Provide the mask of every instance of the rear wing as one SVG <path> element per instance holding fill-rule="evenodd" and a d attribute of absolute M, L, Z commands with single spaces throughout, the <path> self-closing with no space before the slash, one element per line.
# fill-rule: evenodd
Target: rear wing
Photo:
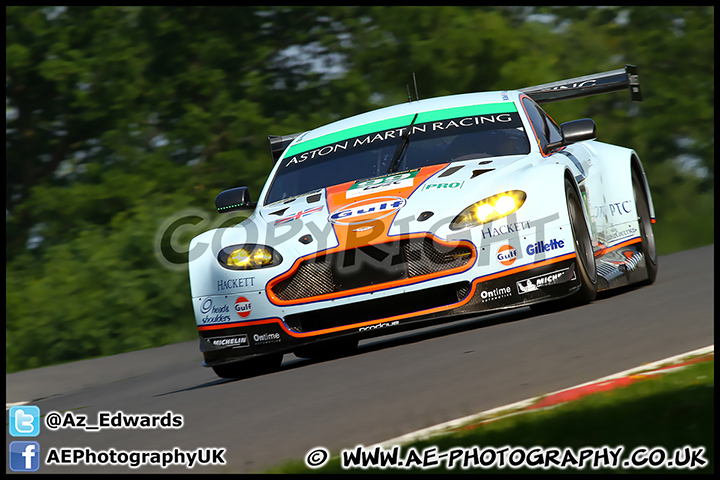
<path fill-rule="evenodd" d="M 528 95 L 538 104 L 547 103 L 602 94 L 625 90 L 629 90 L 631 101 L 642 102 L 642 97 L 639 82 L 638 68 L 634 65 L 625 65 L 624 68 L 540 85 L 522 88 L 517 90 Z M 290 143 L 305 132 L 281 136 L 269 135 L 268 140 L 273 164 L 277 162 Z"/>
<path fill-rule="evenodd" d="M 268 140 L 270 148 L 271 156 L 274 165 L 278 161 L 280 157 L 285 150 L 290 144 L 296 138 L 305 132 L 300 133 L 292 134 L 291 135 L 279 136 L 269 135 Z"/>
<path fill-rule="evenodd" d="M 614 92 L 629 89 L 631 101 L 642 102 L 642 97 L 640 89 L 638 71 L 636 65 L 626 65 L 623 69 L 619 69 L 535 86 L 516 89 L 526 94 L 539 104 Z"/>

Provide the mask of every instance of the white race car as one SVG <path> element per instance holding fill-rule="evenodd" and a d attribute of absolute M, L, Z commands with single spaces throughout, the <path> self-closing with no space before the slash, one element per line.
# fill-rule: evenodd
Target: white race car
<path fill-rule="evenodd" d="M 254 209 L 250 216 L 239 224 L 202 233 L 191 241 L 189 269 L 193 304 L 204 362 L 221 377 L 239 377 L 277 368 L 286 352 L 302 357 L 330 355 L 355 347 L 361 338 L 476 313 L 526 306 L 541 310 L 591 303 L 598 291 L 636 283 L 653 283 L 658 271 L 653 229 L 654 207 L 639 155 L 633 150 L 596 141 L 596 128 L 592 119 L 580 119 L 557 125 L 537 104 L 628 89 L 632 100 L 642 100 L 635 66 L 518 90 L 466 94 L 412 101 L 354 116 L 301 134 L 268 138 L 274 166 L 257 202 L 251 202 L 247 187 L 238 187 L 220 193 L 215 200 L 218 212 Z"/>

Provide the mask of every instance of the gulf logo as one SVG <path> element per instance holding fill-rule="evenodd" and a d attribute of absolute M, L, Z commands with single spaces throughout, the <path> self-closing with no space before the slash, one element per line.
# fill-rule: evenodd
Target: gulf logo
<path fill-rule="evenodd" d="M 506 266 L 510 266 L 516 261 L 517 257 L 517 252 L 515 248 L 510 245 L 502 245 L 498 250 L 496 257 L 498 261 L 502 264 Z"/>
<path fill-rule="evenodd" d="M 252 307 L 250 302 L 247 298 L 240 296 L 242 297 L 238 297 L 235 303 L 235 310 L 241 317 L 245 318 L 249 316 L 251 312 Z"/>
<path fill-rule="evenodd" d="M 371 198 L 349 204 L 338 209 L 331 213 L 328 217 L 328 221 L 334 224 L 343 225 L 353 225 L 365 223 L 374 220 L 381 219 L 393 214 L 405 206 L 406 200 L 399 197 L 389 197 Z"/>

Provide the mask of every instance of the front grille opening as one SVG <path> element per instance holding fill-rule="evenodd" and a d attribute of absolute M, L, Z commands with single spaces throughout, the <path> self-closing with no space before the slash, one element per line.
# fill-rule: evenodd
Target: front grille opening
<path fill-rule="evenodd" d="M 470 282 L 458 282 L 453 284 L 440 286 L 372 300 L 366 300 L 356 303 L 295 314 L 287 315 L 284 320 L 289 329 L 298 332 L 308 332 L 343 326 L 400 315 L 417 312 L 433 308 L 450 305 L 458 302 L 467 296 L 470 290 Z"/>
<path fill-rule="evenodd" d="M 412 278 L 417 278 L 439 272 L 455 269 L 466 265 L 472 257 L 472 250 L 466 246 L 449 247 L 438 243 L 427 237 L 415 239 L 408 239 L 376 245 L 370 245 L 318 257 L 302 262 L 294 274 L 273 286 L 272 290 L 276 297 L 283 301 L 297 300 L 374 285 Z"/>

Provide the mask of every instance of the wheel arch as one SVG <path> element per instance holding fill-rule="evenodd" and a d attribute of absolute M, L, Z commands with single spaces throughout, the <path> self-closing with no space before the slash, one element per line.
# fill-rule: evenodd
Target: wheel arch
<path fill-rule="evenodd" d="M 655 223 L 655 212 L 650 189 L 645 172 L 639 157 L 635 151 L 631 151 L 630 162 L 631 173 L 635 172 L 642 184 L 648 202 L 648 206 L 650 210 L 651 219 L 652 223 Z"/>
<path fill-rule="evenodd" d="M 574 176 L 569 167 L 565 167 L 563 173 L 563 183 L 567 179 L 573 187 L 578 197 L 581 201 L 582 210 L 585 222 L 589 232 L 591 232 L 591 238 L 593 230 L 591 224 L 590 214 L 587 203 L 584 199 L 585 198 L 576 178 Z"/>

